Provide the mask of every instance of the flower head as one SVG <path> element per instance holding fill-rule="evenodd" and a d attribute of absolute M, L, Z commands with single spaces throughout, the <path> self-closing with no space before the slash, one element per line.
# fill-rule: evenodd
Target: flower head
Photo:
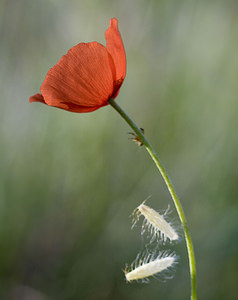
<path fill-rule="evenodd" d="M 108 104 L 110 97 L 115 99 L 124 80 L 126 73 L 126 60 L 125 51 L 117 24 L 117 20 L 114 18 L 110 20 L 110 25 L 105 33 L 106 43 L 106 47 L 97 42 L 84 43 L 80 43 L 69 50 L 54 67 L 49 70 L 45 79 L 41 87 L 41 93 L 30 97 L 30 102 L 41 102 L 51 106 L 74 112 L 90 112 Z"/>

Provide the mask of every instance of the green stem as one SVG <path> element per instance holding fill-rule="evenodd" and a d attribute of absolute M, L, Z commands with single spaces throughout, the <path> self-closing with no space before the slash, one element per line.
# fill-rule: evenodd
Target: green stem
<path fill-rule="evenodd" d="M 177 196 L 170 180 L 166 172 L 162 166 L 156 153 L 150 144 L 147 140 L 142 132 L 129 116 L 125 113 L 115 101 L 111 98 L 108 102 L 122 117 L 134 131 L 138 137 L 141 142 L 145 145 L 147 151 L 148 151 L 156 166 L 160 172 L 166 184 L 175 206 L 179 217 L 183 227 L 186 243 L 189 261 L 190 272 L 191 284 L 191 300 L 197 300 L 196 291 L 196 273 L 195 258 L 193 246 L 191 237 L 188 228 L 185 216 L 183 210 L 182 206 Z"/>

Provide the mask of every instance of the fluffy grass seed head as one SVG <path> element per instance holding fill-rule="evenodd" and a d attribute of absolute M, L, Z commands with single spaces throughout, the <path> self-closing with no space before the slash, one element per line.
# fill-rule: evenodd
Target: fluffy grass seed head
<path fill-rule="evenodd" d="M 176 262 L 177 258 L 175 254 L 175 253 L 168 254 L 168 252 L 164 252 L 160 253 L 155 258 L 155 255 L 151 254 L 147 254 L 141 257 L 138 255 L 134 262 L 131 264 L 130 268 L 126 268 L 124 272 L 125 272 L 125 276 L 127 281 L 130 282 L 136 280 L 142 280 L 142 282 L 146 282 L 148 281 L 148 277 L 157 275 L 164 271 L 168 271 L 171 267 L 173 267 Z"/>
<path fill-rule="evenodd" d="M 141 215 L 143 215 L 145 219 L 142 228 L 142 232 L 143 234 L 146 230 L 150 232 L 152 236 L 153 241 L 156 237 L 161 238 L 165 241 L 168 239 L 171 241 L 175 241 L 179 239 L 179 235 L 171 225 L 170 223 L 165 220 L 164 216 L 159 214 L 158 212 L 146 205 L 145 206 L 145 201 L 137 207 L 134 212 L 135 218 L 134 222 L 132 227 L 134 227 L 140 216 Z"/>

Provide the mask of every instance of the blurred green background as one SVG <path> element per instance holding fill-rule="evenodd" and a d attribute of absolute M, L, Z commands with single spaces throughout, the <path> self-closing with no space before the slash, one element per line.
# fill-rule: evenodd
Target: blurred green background
<path fill-rule="evenodd" d="M 130 213 L 146 198 L 151 195 L 148 204 L 158 210 L 165 210 L 169 203 L 172 209 L 170 217 L 175 224 L 180 224 L 164 183 L 144 148 L 139 148 L 128 139 L 129 128 L 114 110 L 109 106 L 88 114 L 74 114 L 37 103 L 29 104 L 28 97 L 38 92 L 48 70 L 73 46 L 80 42 L 98 41 L 105 44 L 104 33 L 111 17 L 117 17 L 127 54 L 127 75 L 117 100 L 138 125 L 144 128 L 147 137 L 157 151 L 171 178 L 183 205 L 194 243 L 197 263 L 199 299 L 237 299 L 238 261 L 238 130 L 238 1 L 185 1 L 127 0 L 116 1 L 68 0 L 0 0 L 0 239 L 0 299 L 17 300 L 137 299 L 189 299 L 189 282 L 188 263 L 184 239 L 178 245 L 168 245 L 180 258 L 173 279 L 162 282 L 152 278 L 149 284 L 126 283 L 123 272 L 126 263 L 130 264 L 143 247 L 139 226 L 132 231 Z"/>

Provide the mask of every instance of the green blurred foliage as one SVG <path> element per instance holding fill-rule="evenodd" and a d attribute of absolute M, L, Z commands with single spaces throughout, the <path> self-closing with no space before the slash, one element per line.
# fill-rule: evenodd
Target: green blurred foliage
<path fill-rule="evenodd" d="M 200 299 L 237 299 L 236 284 L 238 276 L 238 202 L 238 168 L 237 164 L 238 148 L 237 122 L 238 108 L 238 1 L 157 1 L 133 0 L 129 1 L 29 0 L 0 0 L 0 190 L 0 298 L 5 300 L 40 299 L 74 300 L 79 299 L 142 299 L 189 299 L 188 261 L 184 242 L 167 246 L 180 256 L 174 278 L 163 283 L 152 278 L 149 284 L 126 283 L 122 269 L 135 258 L 139 250 L 143 248 L 139 227 L 131 231 L 129 214 L 148 196 L 152 195 L 148 203 L 154 208 L 160 210 L 173 205 L 163 182 L 143 147 L 139 148 L 128 139 L 128 127 L 109 106 L 89 114 L 74 114 L 35 103 L 28 104 L 29 96 L 38 92 L 48 70 L 76 43 L 96 40 L 104 44 L 104 33 L 111 17 L 117 17 L 127 54 L 127 77 L 116 100 L 145 131 L 146 135 L 156 149 L 172 180 L 183 205 L 195 246 L 198 276 L 198 293 Z M 179 224 L 174 208 L 171 217 L 175 223 Z"/>

